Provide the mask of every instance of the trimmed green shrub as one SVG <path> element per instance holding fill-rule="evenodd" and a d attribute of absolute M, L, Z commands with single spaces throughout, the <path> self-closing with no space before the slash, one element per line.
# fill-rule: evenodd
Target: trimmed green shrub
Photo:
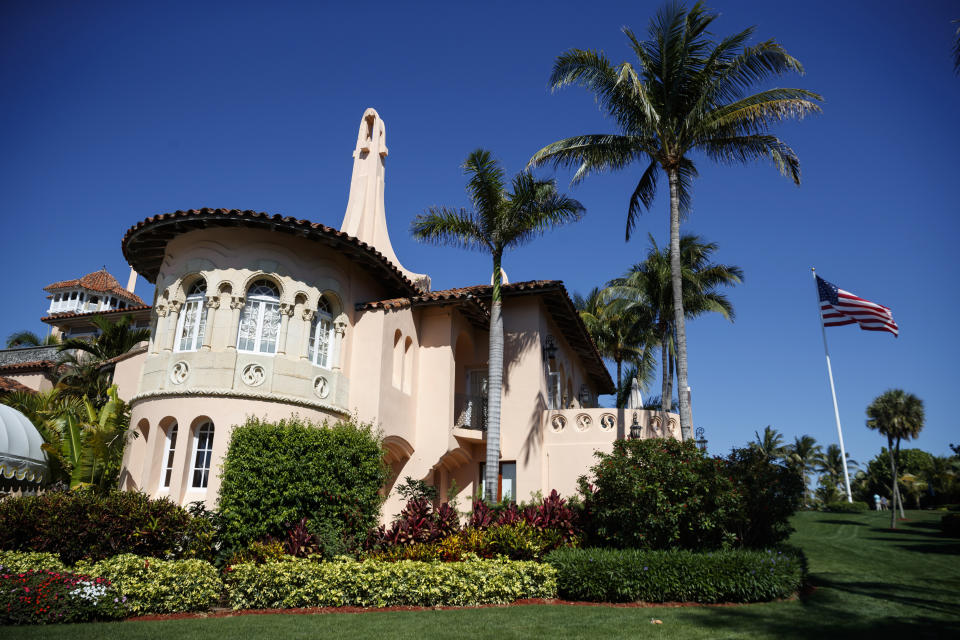
<path fill-rule="evenodd" d="M 700 603 L 768 601 L 793 595 L 799 590 L 805 577 L 803 554 L 795 550 L 777 551 L 729 550 L 701 553 L 683 550 L 660 551 L 629 549 L 574 549 L 565 548 L 550 552 L 545 561 L 557 570 L 558 593 L 561 598 L 582 601 L 609 602 L 696 602 Z"/>
<path fill-rule="evenodd" d="M 946 535 L 954 537 L 960 537 L 960 514 L 956 513 L 951 513 L 943 516 L 940 521 L 940 525 L 941 529 Z"/>
<path fill-rule="evenodd" d="M 57 553 L 65 563 L 71 564 L 83 558 L 98 560 L 120 553 L 134 553 L 146 556 L 166 557 L 180 549 L 191 527 L 191 518 L 188 512 L 165 498 L 155 500 L 142 493 L 114 491 L 104 494 L 88 489 L 66 492 L 51 492 L 40 495 L 9 498 L 0 501 L 0 549 Z"/>
<path fill-rule="evenodd" d="M 647 439 L 645 440 L 615 440 L 612 453 L 595 452 L 598 462 L 591 469 L 593 480 L 592 488 L 583 477 L 580 483 L 585 499 L 586 528 L 592 541 L 599 546 L 664 549 L 673 548 L 712 549 L 735 543 L 736 535 L 728 525 L 740 510 L 739 497 L 721 459 L 706 458 L 693 440 Z"/>
<path fill-rule="evenodd" d="M 223 584 L 216 569 L 207 562 L 196 559 L 166 561 L 154 558 L 146 558 L 130 554 L 123 554 L 94 563 L 81 562 L 76 565 L 75 570 L 89 575 L 105 577 L 111 581 L 122 597 L 126 597 L 132 613 L 137 615 L 149 613 L 170 613 L 208 610 L 218 602 L 223 590 Z"/>
<path fill-rule="evenodd" d="M 240 564 L 232 567 L 227 579 L 233 609 L 335 606 L 385 607 L 390 606 L 469 606 L 482 604 L 507 603 L 526 598 L 550 598 L 556 596 L 556 572 L 551 566 L 534 562 L 518 562 L 501 559 L 488 561 L 474 558 L 456 563 L 403 561 L 395 562 L 346 560 L 320 563 L 303 558 L 264 564 Z"/>
<path fill-rule="evenodd" d="M 12 625 L 81 622 L 124 618 L 128 613 L 127 601 L 107 579 L 44 570 L 11 573 L 0 571 L 0 625 Z"/>
<path fill-rule="evenodd" d="M 824 511 L 835 513 L 863 513 L 869 511 L 868 503 L 857 501 L 851 503 L 846 501 L 837 501 L 828 503 L 824 507 Z"/>
<path fill-rule="evenodd" d="M 793 530 L 788 520 L 802 506 L 804 487 L 803 481 L 798 473 L 779 462 L 771 459 L 756 447 L 734 448 L 724 461 L 725 471 L 733 483 L 737 499 L 737 507 L 729 515 L 729 519 L 724 526 L 735 533 L 737 545 L 757 549 L 769 548 L 787 540 Z"/>
<path fill-rule="evenodd" d="M 253 418 L 233 430 L 224 463 L 219 498 L 223 542 L 226 547 L 241 549 L 253 541 L 268 537 L 283 538 L 292 526 L 303 518 L 308 520 L 312 529 L 329 532 L 333 527 L 341 539 L 361 541 L 377 522 L 382 501 L 379 491 L 387 479 L 380 441 L 371 426 L 350 421 L 320 425 L 295 417 L 272 424 Z"/>
<path fill-rule="evenodd" d="M 540 530 L 522 521 L 512 525 L 499 525 L 482 530 L 473 528 L 467 528 L 433 542 L 391 545 L 368 553 L 367 557 L 371 559 L 390 561 L 408 560 L 457 562 L 469 557 L 493 558 L 499 556 L 512 560 L 540 560 L 550 551 L 564 545 L 563 533 L 553 529 Z M 575 538 L 569 544 L 577 544 Z"/>

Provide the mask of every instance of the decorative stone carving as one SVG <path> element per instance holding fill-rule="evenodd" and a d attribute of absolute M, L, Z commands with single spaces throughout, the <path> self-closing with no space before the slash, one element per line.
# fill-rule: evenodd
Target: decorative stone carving
<path fill-rule="evenodd" d="M 189 374 L 189 365 L 184 361 L 177 361 L 171 368 L 169 377 L 172 383 L 177 384 L 182 384 L 187 378 Z"/>
<path fill-rule="evenodd" d="M 305 308 L 302 311 L 302 318 L 305 322 L 310 323 L 312 322 L 316 314 L 316 310 Z"/>
<path fill-rule="evenodd" d="M 245 303 L 245 296 L 231 296 L 230 308 L 234 310 L 238 310 L 242 309 Z"/>
<path fill-rule="evenodd" d="M 168 304 L 170 313 L 179 313 L 180 310 L 184 302 L 177 300 L 171 300 Z"/>
<path fill-rule="evenodd" d="M 288 317 L 291 317 L 294 313 L 294 305 L 289 303 L 281 303 L 279 306 L 279 313 Z"/>
<path fill-rule="evenodd" d="M 558 433 L 564 430 L 567 422 L 566 417 L 561 414 L 557 414 L 552 417 L 550 422 L 552 430 L 557 433 Z"/>
<path fill-rule="evenodd" d="M 650 419 L 650 428 L 653 433 L 658 437 L 662 435 L 661 431 L 662 421 L 662 417 L 654 415 Z"/>
<path fill-rule="evenodd" d="M 330 392 L 330 386 L 328 380 L 323 376 L 317 376 L 314 380 L 314 391 L 316 395 L 322 399 L 326 398 Z"/>
<path fill-rule="evenodd" d="M 341 338 L 345 335 L 345 333 L 347 326 L 347 322 L 339 320 L 334 323 L 334 330 L 337 336 Z"/>
<path fill-rule="evenodd" d="M 248 364 L 243 370 L 241 374 L 241 379 L 247 386 L 259 386 L 263 384 L 266 376 L 265 371 L 262 365 L 253 363 L 255 364 Z"/>
<path fill-rule="evenodd" d="M 168 307 L 164 304 L 157 304 L 155 307 L 156 314 L 160 317 L 166 317 L 168 314 Z"/>
<path fill-rule="evenodd" d="M 603 431 L 609 431 L 613 430 L 616 426 L 616 418 L 613 414 L 609 413 L 601 414 L 600 423 L 600 429 Z"/>
<path fill-rule="evenodd" d="M 588 414 L 582 413 L 576 416 L 576 420 L 577 430 L 583 432 L 587 431 L 592 425 L 592 419 Z"/>
<path fill-rule="evenodd" d="M 215 310 L 219 309 L 220 303 L 220 297 L 216 295 L 205 297 L 205 304 L 206 308 Z"/>

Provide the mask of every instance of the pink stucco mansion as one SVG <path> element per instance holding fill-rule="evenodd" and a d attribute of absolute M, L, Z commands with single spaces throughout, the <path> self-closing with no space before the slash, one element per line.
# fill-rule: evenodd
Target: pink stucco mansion
<path fill-rule="evenodd" d="M 392 483 L 407 476 L 430 481 L 443 495 L 455 480 L 465 498 L 479 490 L 485 453 L 485 420 L 490 285 L 431 291 L 429 277 L 404 270 L 391 246 L 384 208 L 384 176 L 387 151 L 384 124 L 375 110 L 367 109 L 360 123 L 347 208 L 340 230 L 309 221 L 245 210 L 201 209 L 155 215 L 134 225 L 123 235 L 122 252 L 134 271 L 156 286 L 149 306 L 133 294 L 133 277 L 125 290 L 106 271 L 51 285 L 47 323 L 65 334 L 82 334 L 92 315 L 133 314 L 135 322 L 151 327 L 151 342 L 114 363 L 114 380 L 132 408 L 132 426 L 140 435 L 127 444 L 121 486 L 166 496 L 181 504 L 201 499 L 213 506 L 219 486 L 218 472 L 233 427 L 252 415 L 278 420 L 294 413 L 319 422 L 354 415 L 381 428 Z M 505 368 L 502 400 L 500 494 L 523 498 L 536 491 L 571 494 L 597 449 L 606 450 L 639 426 L 642 437 L 678 436 L 677 416 L 647 411 L 597 408 L 597 396 L 615 391 L 611 378 L 561 281 L 512 282 L 504 287 Z M 43 360 L 0 363 L 0 376 L 35 389 L 50 387 Z M 398 512 L 399 499 L 391 493 L 385 514 Z"/>

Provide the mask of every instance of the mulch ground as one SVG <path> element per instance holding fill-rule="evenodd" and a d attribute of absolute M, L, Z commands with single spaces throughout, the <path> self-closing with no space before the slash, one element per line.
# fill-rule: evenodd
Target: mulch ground
<path fill-rule="evenodd" d="M 466 609 L 499 608 L 534 605 L 577 606 L 591 607 L 642 608 L 667 607 L 671 608 L 690 607 L 726 607 L 743 606 L 743 603 L 725 603 L 705 604 L 689 602 L 665 602 L 661 603 L 645 602 L 619 603 L 605 603 L 572 601 L 557 599 L 524 599 L 508 604 L 490 604 L 465 607 L 449 606 L 422 607 L 414 606 L 399 606 L 376 608 L 368 608 L 347 606 L 341 607 L 313 607 L 289 609 L 266 609 L 244 610 L 216 609 L 210 612 L 198 613 L 182 613 L 147 615 L 127 619 L 131 621 L 150 621 L 207 618 L 218 618 L 248 615 L 260 615 L 281 614 L 304 615 L 335 614 L 348 613 L 352 614 L 405 611 L 432 611 Z"/>

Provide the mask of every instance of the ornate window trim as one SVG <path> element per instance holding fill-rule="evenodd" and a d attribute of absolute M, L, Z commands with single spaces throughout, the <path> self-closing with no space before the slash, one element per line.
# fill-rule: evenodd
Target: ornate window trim
<path fill-rule="evenodd" d="M 280 294 L 278 286 L 270 280 L 261 279 L 252 283 L 248 289 L 238 325 L 237 336 L 237 351 L 241 352 L 274 355 L 277 350 L 281 320 L 280 319 Z"/>
<path fill-rule="evenodd" d="M 188 294 L 178 319 L 175 346 L 175 352 L 190 352 L 199 350 L 203 342 L 207 321 L 208 308 L 204 301 L 207 289 L 205 280 L 201 279 L 193 284 Z"/>
<path fill-rule="evenodd" d="M 321 297 L 311 325 L 308 355 L 309 360 L 315 365 L 327 369 L 332 369 L 334 356 L 335 332 L 331 303 L 325 297 Z"/>

